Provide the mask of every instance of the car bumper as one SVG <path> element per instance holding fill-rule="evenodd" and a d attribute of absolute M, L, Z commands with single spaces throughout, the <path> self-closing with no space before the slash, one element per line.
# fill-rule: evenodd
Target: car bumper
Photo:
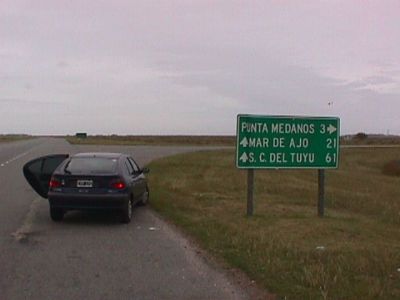
<path fill-rule="evenodd" d="M 53 193 L 49 192 L 48 197 L 50 205 L 55 208 L 61 208 L 67 210 L 119 210 L 124 208 L 130 197 L 126 194 L 113 194 L 109 195 L 95 194 L 69 194 Z"/>

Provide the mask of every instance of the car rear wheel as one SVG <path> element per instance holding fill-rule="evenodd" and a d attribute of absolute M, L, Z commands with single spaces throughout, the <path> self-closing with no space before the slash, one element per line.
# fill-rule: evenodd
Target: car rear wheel
<path fill-rule="evenodd" d="M 127 200 L 124 208 L 121 214 L 121 222 L 124 223 L 128 223 L 130 222 L 132 218 L 133 208 L 133 201 L 131 198 L 128 202 Z"/>
<path fill-rule="evenodd" d="M 64 216 L 65 212 L 64 210 L 59 208 L 55 208 L 51 206 L 50 207 L 50 216 L 53 221 L 57 222 L 62 221 L 62 220 Z"/>
<path fill-rule="evenodd" d="M 146 189 L 142 196 L 141 201 L 140 199 L 139 205 L 144 206 L 148 204 L 149 200 L 149 189 L 147 185 L 146 188 Z"/>

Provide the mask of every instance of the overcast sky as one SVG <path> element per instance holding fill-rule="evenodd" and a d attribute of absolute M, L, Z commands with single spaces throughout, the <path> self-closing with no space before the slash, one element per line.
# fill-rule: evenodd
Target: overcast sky
<path fill-rule="evenodd" d="M 72 134 L 78 131 L 95 134 L 235 134 L 236 114 L 241 113 L 277 115 L 337 116 L 341 118 L 342 134 L 359 132 L 400 134 L 400 1 L 255 1 L 209 0 L 127 1 L 74 0 L 64 1 L 44 0 L 0 0 L 0 133 L 61 134 Z"/>

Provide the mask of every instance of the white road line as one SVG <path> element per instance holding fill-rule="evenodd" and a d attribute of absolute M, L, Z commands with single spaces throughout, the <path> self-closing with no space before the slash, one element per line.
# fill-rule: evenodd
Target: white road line
<path fill-rule="evenodd" d="M 9 164 L 10 163 L 15 161 L 25 156 L 31 152 L 34 148 L 30 149 L 30 150 L 23 153 L 19 154 L 16 156 L 0 164 L 1 167 L 5 167 L 4 166 Z"/>
<path fill-rule="evenodd" d="M 15 238 L 16 241 L 23 241 L 27 240 L 30 234 L 32 233 L 33 229 L 34 220 L 38 210 L 39 206 L 41 203 L 41 199 L 37 197 L 32 202 L 30 206 L 29 210 L 24 219 L 22 224 L 15 232 L 11 233 L 11 236 Z"/>

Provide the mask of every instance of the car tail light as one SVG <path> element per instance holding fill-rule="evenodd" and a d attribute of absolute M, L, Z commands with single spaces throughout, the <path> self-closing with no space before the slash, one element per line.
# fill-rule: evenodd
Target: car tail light
<path fill-rule="evenodd" d="M 126 184 L 123 181 L 120 180 L 112 182 L 111 187 L 115 189 L 121 190 L 126 188 Z"/>
<path fill-rule="evenodd" d="M 53 177 L 52 177 L 49 183 L 49 187 L 52 188 L 57 188 L 61 186 L 61 182 Z"/>

